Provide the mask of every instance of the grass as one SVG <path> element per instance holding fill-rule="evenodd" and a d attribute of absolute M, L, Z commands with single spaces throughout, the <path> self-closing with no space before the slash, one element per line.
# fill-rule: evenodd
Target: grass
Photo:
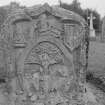
<path fill-rule="evenodd" d="M 105 43 L 103 43 L 95 41 L 90 41 L 89 50 L 89 57 L 88 61 L 89 65 L 88 66 L 88 70 L 93 72 L 101 74 L 101 73 L 105 73 Z"/>
<path fill-rule="evenodd" d="M 89 50 L 89 55 L 88 64 L 88 68 L 87 79 L 86 77 L 87 81 L 88 82 L 92 84 L 96 87 L 103 91 L 104 93 L 105 91 L 105 82 L 100 78 L 105 77 L 105 43 L 97 41 L 90 41 Z"/>

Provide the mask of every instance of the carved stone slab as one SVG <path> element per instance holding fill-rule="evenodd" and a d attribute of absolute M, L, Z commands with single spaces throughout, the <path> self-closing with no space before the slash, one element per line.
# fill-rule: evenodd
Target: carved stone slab
<path fill-rule="evenodd" d="M 37 104 L 44 105 L 55 105 L 60 104 L 71 105 L 84 104 L 85 102 L 83 95 L 85 93 L 85 89 L 84 84 L 86 83 L 85 78 L 87 68 L 87 60 L 88 52 L 87 54 L 88 46 L 88 32 L 86 22 L 80 16 L 73 12 L 63 9 L 59 7 L 50 7 L 47 3 L 42 6 L 37 6 L 32 8 L 22 9 L 17 9 L 12 12 L 5 21 L 2 28 L 1 35 L 0 39 L 9 45 L 8 49 L 3 47 L 0 53 L 0 65 L 2 65 L 2 51 L 8 51 L 8 55 L 5 59 L 3 67 L 5 67 L 7 73 L 6 78 L 4 78 L 5 82 L 3 83 L 4 89 L 2 94 L 8 99 L 6 104 L 19 105 L 33 105 Z"/>

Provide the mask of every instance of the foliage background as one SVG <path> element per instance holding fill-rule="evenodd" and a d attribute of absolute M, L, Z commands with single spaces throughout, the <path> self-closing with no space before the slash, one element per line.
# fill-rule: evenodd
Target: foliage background
<path fill-rule="evenodd" d="M 71 4 L 64 3 L 61 1 L 59 1 L 59 3 L 60 7 L 61 7 L 68 10 L 73 11 L 77 13 L 83 17 L 88 23 L 89 24 L 88 16 L 89 18 L 91 11 L 93 14 L 93 15 L 95 18 L 93 22 L 93 26 L 94 28 L 97 32 L 101 32 L 101 26 L 102 22 L 100 16 L 100 15 L 96 10 L 92 10 L 91 8 L 84 9 L 81 7 L 81 3 L 77 0 L 73 0 Z"/>

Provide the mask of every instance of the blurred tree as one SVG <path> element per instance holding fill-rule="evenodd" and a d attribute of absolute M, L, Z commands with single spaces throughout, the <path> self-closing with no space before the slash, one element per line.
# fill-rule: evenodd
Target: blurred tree
<path fill-rule="evenodd" d="M 73 11 L 81 15 L 82 17 L 83 15 L 83 8 L 82 10 L 81 5 L 79 1 L 77 0 L 72 0 L 74 1 L 70 4 L 64 3 L 60 1 L 59 4 L 60 2 L 60 7 L 61 7 L 68 10 Z"/>
<path fill-rule="evenodd" d="M 97 18 L 93 20 L 95 21 L 94 22 L 93 27 L 98 31 L 102 30 L 101 29 L 100 24 L 101 26 L 101 21 L 100 14 L 95 10 L 91 11 L 93 12 L 93 15 Z"/>
<path fill-rule="evenodd" d="M 73 11 L 77 13 L 83 17 L 88 23 L 89 25 L 89 20 L 87 19 L 90 15 L 91 11 L 93 14 L 93 16 L 97 17 L 96 18 L 93 23 L 93 28 L 94 26 L 95 30 L 100 31 L 101 29 L 101 22 L 100 15 L 96 10 L 88 9 L 90 8 L 85 9 L 81 8 L 81 3 L 77 0 L 73 0 L 71 4 L 64 3 L 60 0 L 59 2 L 60 6 L 61 7 L 68 10 Z"/>

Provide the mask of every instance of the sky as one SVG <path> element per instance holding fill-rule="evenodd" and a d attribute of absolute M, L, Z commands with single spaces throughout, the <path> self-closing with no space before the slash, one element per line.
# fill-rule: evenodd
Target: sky
<path fill-rule="evenodd" d="M 80 4 L 81 2 L 81 7 L 84 8 L 90 8 L 94 10 L 97 10 L 98 12 L 101 16 L 101 18 L 105 16 L 105 0 L 79 0 Z M 60 0 L 0 0 L 0 6 L 6 5 L 10 3 L 10 2 L 14 2 L 14 1 L 18 2 L 22 5 L 29 6 L 27 7 L 39 4 L 44 4 L 46 2 L 50 4 L 48 5 L 54 5 L 58 4 L 58 1 Z M 62 2 L 66 3 L 70 3 L 74 0 L 61 0 Z"/>

